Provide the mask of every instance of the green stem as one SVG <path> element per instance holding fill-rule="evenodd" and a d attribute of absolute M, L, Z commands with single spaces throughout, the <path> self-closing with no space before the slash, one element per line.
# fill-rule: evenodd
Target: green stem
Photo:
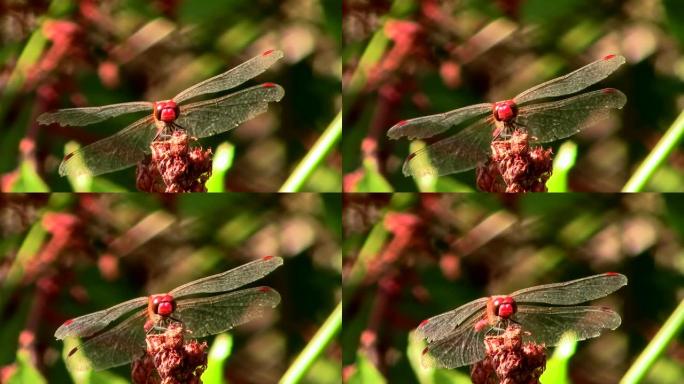
<path fill-rule="evenodd" d="M 291 384 L 298 383 L 312 365 L 316 359 L 332 341 L 339 332 L 342 326 L 342 303 L 340 302 L 328 318 L 290 367 L 280 380 L 278 384 Z"/>
<path fill-rule="evenodd" d="M 346 108 L 353 106 L 357 97 L 365 85 L 369 71 L 380 61 L 389 43 L 389 39 L 386 36 L 384 30 L 385 20 L 383 20 L 379 29 L 375 32 L 363 53 L 356 68 L 353 73 L 348 84 L 343 91 L 344 107 L 346 112 Z"/>
<path fill-rule="evenodd" d="M 684 326 L 684 301 L 683 299 L 675 310 L 651 341 L 632 365 L 620 382 L 620 384 L 631 384 L 640 382 L 643 377 L 670 342 L 676 337 L 678 333 Z"/>
<path fill-rule="evenodd" d="M 316 167 L 332 149 L 334 145 L 340 138 L 342 134 L 342 114 L 341 110 L 335 118 L 326 129 L 322 136 L 318 140 L 307 154 L 298 165 L 279 190 L 279 192 L 295 192 L 299 191 L 305 181 L 309 178 Z"/>
<path fill-rule="evenodd" d="M 684 134 L 684 111 L 682 111 L 675 121 L 632 176 L 622 189 L 622 192 L 637 192 L 641 191 L 646 183 L 653 175 L 658 168 L 672 151 Z"/>

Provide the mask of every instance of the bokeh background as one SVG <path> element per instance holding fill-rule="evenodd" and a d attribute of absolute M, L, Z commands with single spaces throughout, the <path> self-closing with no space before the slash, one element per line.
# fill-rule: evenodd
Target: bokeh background
<path fill-rule="evenodd" d="M 240 88 L 264 82 L 278 83 L 285 88 L 285 97 L 278 103 L 273 103 L 267 112 L 229 132 L 201 140 L 202 146 L 211 148 L 233 164 L 221 166 L 217 190 L 274 192 L 279 188 L 332 122 L 341 107 L 340 83 L 341 73 L 341 7 L 338 1 L 201 0 L 49 1 L 0 1 L 0 122 L 2 129 L 0 170 L 3 191 L 135 191 L 135 167 L 101 176 L 84 186 L 56 174 L 62 156 L 74 150 L 76 143 L 84 145 L 113 134 L 141 116 L 136 114 L 84 127 L 39 126 L 35 120 L 40 113 L 59 108 L 97 106 L 130 101 L 168 99 L 183 89 L 224 71 L 268 49 L 282 49 L 286 56 L 264 73 Z M 341 187 L 341 161 L 337 141 L 330 141 L 324 161 L 312 170 L 300 191 L 339 191 Z"/>
<path fill-rule="evenodd" d="M 269 285 L 281 293 L 281 303 L 268 316 L 231 329 L 232 347 L 227 355 L 208 364 L 218 371 L 204 377 L 204 383 L 276 383 L 341 301 L 340 200 L 337 196 L 300 193 L 280 196 L 254 194 L 153 196 L 140 194 L 98 195 L 85 194 L 19 195 L 0 195 L 0 341 L 4 347 L 0 351 L 0 383 L 67 383 L 73 380 L 82 383 L 130 383 L 130 365 L 84 376 L 70 376 L 63 359 L 70 349 L 53 337 L 56 328 L 67 319 L 104 309 L 129 299 L 169 290 L 192 280 L 218 273 L 267 255 L 280 255 L 285 264 L 251 286 Z M 329 339 L 330 344 L 307 371 L 301 383 L 340 383 L 341 351 L 337 339 Z M 226 347 L 224 336 L 207 338 L 210 346 Z"/>
<path fill-rule="evenodd" d="M 421 321 L 481 297 L 508 293 L 531 286 L 565 281 L 610 271 L 624 273 L 629 279 L 628 285 L 604 298 L 590 304 L 610 306 L 622 316 L 622 324 L 617 330 L 605 332 L 599 337 L 567 346 L 564 357 L 548 354 L 547 369 L 541 379 L 543 383 L 617 383 L 677 307 L 684 308 L 684 225 L 681 214 L 684 210 L 684 197 L 677 195 L 643 194 L 633 195 L 562 194 L 512 196 L 475 194 L 397 194 L 346 194 L 343 209 L 343 295 L 344 299 L 343 374 L 345 383 L 470 383 L 468 367 L 451 370 L 422 369 L 419 361 L 424 344 L 410 336 Z M 679 383 L 684 375 L 683 335 L 679 332 L 652 366 L 641 383 Z M 682 315 L 673 325 L 681 330 Z"/>
<path fill-rule="evenodd" d="M 682 122 L 675 122 L 683 106 L 684 60 L 681 53 L 684 42 L 684 15 L 681 0 L 567 0 L 550 2 L 543 0 L 431 0 L 391 1 L 345 0 L 343 64 L 344 129 L 343 154 L 344 189 L 350 191 L 471 191 L 475 189 L 475 171 L 451 175 L 420 184 L 402 175 L 401 166 L 407 155 L 421 147 L 417 141 L 411 147 L 407 139 L 389 140 L 385 131 L 401 120 L 444 112 L 474 104 L 508 99 L 533 86 L 567 73 L 611 53 L 624 55 L 628 61 L 617 72 L 589 90 L 614 86 L 628 96 L 627 104 L 611 118 L 587 128 L 577 135 L 550 145 L 560 162 L 554 165 L 554 178 L 548 184 L 552 191 L 620 191 L 646 157 L 656 152 L 653 148 L 670 128 L 672 136 L 665 140 L 672 152 L 663 152 L 664 161 L 650 169 L 641 191 L 684 191 L 681 137 L 684 127 Z"/>

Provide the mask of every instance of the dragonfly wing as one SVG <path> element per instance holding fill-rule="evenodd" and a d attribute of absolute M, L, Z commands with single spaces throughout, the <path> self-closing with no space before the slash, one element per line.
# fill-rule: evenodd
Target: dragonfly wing
<path fill-rule="evenodd" d="M 571 333 L 572 339 L 579 341 L 599 336 L 604 329 L 614 330 L 622 323 L 619 315 L 611 309 L 596 306 L 560 307 L 545 307 L 522 305 L 518 305 L 518 310 L 513 318 L 523 326 L 523 330 L 531 333 L 522 338 L 526 341 L 531 341 L 548 346 L 553 346 L 558 344 L 565 333 Z"/>
<path fill-rule="evenodd" d="M 181 321 L 190 332 L 193 338 L 198 338 L 223 332 L 239 325 L 260 317 L 267 311 L 277 306 L 280 301 L 280 295 L 274 290 L 268 287 L 258 287 L 207 297 L 178 300 L 174 317 Z"/>
<path fill-rule="evenodd" d="M 472 364 L 483 359 L 485 354 L 485 349 L 484 338 L 489 328 L 477 330 L 475 326 L 481 318 L 478 316 L 472 316 L 448 336 L 435 341 L 429 342 L 427 347 L 422 356 L 421 363 L 424 367 L 449 368 L 450 369 Z"/>
<path fill-rule="evenodd" d="M 172 99 L 177 103 L 180 103 L 191 98 L 204 94 L 219 92 L 233 88 L 262 73 L 277 61 L 283 57 L 283 52 L 278 50 L 269 50 L 223 73 L 201 82 L 181 92 Z"/>
<path fill-rule="evenodd" d="M 470 119 L 492 112 L 493 105 L 489 103 L 483 103 L 462 108 L 439 114 L 427 116 L 401 121 L 390 128 L 387 133 L 388 137 L 392 139 L 397 139 L 403 137 L 411 139 L 427 138 L 443 132 L 453 127 Z"/>
<path fill-rule="evenodd" d="M 578 92 L 604 79 L 616 70 L 620 66 L 625 63 L 625 58 L 618 55 L 610 55 L 593 62 L 572 72 L 561 77 L 556 78 L 531 88 L 517 95 L 513 100 L 519 105 L 535 100 L 567 95 Z"/>
<path fill-rule="evenodd" d="M 140 297 L 119 304 L 104 310 L 99 311 L 75 318 L 67 321 L 58 328 L 54 335 L 58 339 L 63 339 L 66 337 L 86 337 L 92 335 L 104 328 L 112 322 L 129 312 L 140 307 L 147 305 L 148 299 L 145 297 Z"/>
<path fill-rule="evenodd" d="M 63 126 L 83 126 L 103 121 L 110 118 L 124 114 L 142 111 L 147 111 L 152 112 L 153 108 L 153 103 L 147 102 L 129 102 L 96 107 L 61 109 L 54 112 L 42 113 L 37 119 L 38 123 L 42 125 L 57 123 Z"/>
<path fill-rule="evenodd" d="M 543 285 L 528 288 L 516 291 L 510 295 L 518 304 L 523 303 L 540 303 L 554 305 L 572 305 L 589 301 L 604 297 L 627 284 L 627 277 L 621 274 L 611 272 L 587 277 L 566 282 Z"/>
<path fill-rule="evenodd" d="M 210 136 L 231 130 L 241 123 L 254 117 L 266 111 L 268 107 L 268 103 L 280 101 L 284 94 L 283 88 L 275 84 L 268 83 L 256 86 L 215 99 L 190 104 L 181 110 L 181 114 L 175 123 L 185 128 L 189 134 L 197 138 Z"/>
<path fill-rule="evenodd" d="M 515 123 L 526 128 L 528 133 L 540 143 L 550 142 L 568 137 L 579 132 L 584 128 L 608 117 L 612 109 L 619 109 L 623 107 L 627 100 L 625 95 L 617 89 L 608 88 L 579 95 L 558 101 L 531 105 L 521 108 L 519 115 L 515 118 Z"/>
<path fill-rule="evenodd" d="M 148 116 L 135 122 L 113 135 L 81 148 L 67 155 L 60 165 L 59 172 L 60 176 L 85 174 L 93 176 L 122 169 L 130 166 L 143 159 L 145 154 L 150 152 L 149 145 L 158 132 L 153 118 Z"/>
<path fill-rule="evenodd" d="M 403 172 L 405 176 L 421 177 L 429 175 L 439 176 L 454 173 L 466 171 L 475 167 L 480 163 L 485 161 L 490 155 L 490 146 L 492 139 L 492 133 L 490 119 L 485 118 L 450 137 L 439 141 L 413 153 L 406 159 L 403 168 Z"/>
<path fill-rule="evenodd" d="M 488 299 L 482 298 L 470 302 L 450 311 L 430 318 L 422 322 L 417 331 L 422 337 L 429 341 L 439 340 L 446 337 L 453 332 L 467 319 L 476 312 L 480 312 L 477 317 L 481 318 Z"/>
<path fill-rule="evenodd" d="M 172 290 L 169 294 L 177 298 L 191 294 L 206 293 L 225 292 L 236 289 L 247 284 L 262 278 L 283 264 L 283 259 L 279 257 L 263 257 L 263 258 L 247 263 L 222 273 L 203 278 L 187 283 Z"/>
<path fill-rule="evenodd" d="M 85 340 L 75 349 L 71 351 L 67 359 L 67 366 L 77 370 L 91 369 L 96 370 L 102 370 L 125 364 L 144 354 L 146 345 L 145 340 L 146 333 L 144 326 L 147 319 L 146 310 L 142 310 L 110 329 Z"/>

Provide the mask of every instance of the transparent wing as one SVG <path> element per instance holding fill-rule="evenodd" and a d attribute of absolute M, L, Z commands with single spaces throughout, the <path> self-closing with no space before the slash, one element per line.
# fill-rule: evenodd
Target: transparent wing
<path fill-rule="evenodd" d="M 604 297 L 627 284 L 627 277 L 621 274 L 611 272 L 583 278 L 566 282 L 543 285 L 528 288 L 516 291 L 510 295 L 519 305 L 526 303 L 541 303 L 553 305 L 572 305 L 589 301 Z"/>
<path fill-rule="evenodd" d="M 610 55 L 603 58 L 578 69 L 566 75 L 551 80 L 531 88 L 519 94 L 513 99 L 518 105 L 538 99 L 562 96 L 578 92 L 604 79 L 616 70 L 620 66 L 625 63 L 625 58 L 618 55 Z"/>
<path fill-rule="evenodd" d="M 491 327 L 487 327 L 478 331 L 475 326 L 482 316 L 472 316 L 446 337 L 428 343 L 428 347 L 424 350 L 421 363 L 425 367 L 448 368 L 450 369 L 472 364 L 483 359 L 485 354 L 485 350 L 484 337 Z"/>
<path fill-rule="evenodd" d="M 455 309 L 430 318 L 422 322 L 416 331 L 420 335 L 428 341 L 438 340 L 447 337 L 458 328 L 461 323 L 477 312 L 481 312 L 476 317 L 482 318 L 488 298 L 481 298 L 465 304 Z"/>
<path fill-rule="evenodd" d="M 274 290 L 268 287 L 257 287 L 214 296 L 181 300 L 177 301 L 177 308 L 173 316 L 183 323 L 191 333 L 191 337 L 197 338 L 224 332 L 236 326 L 260 317 L 267 311 L 278 305 L 280 301 L 280 295 Z"/>
<path fill-rule="evenodd" d="M 233 88 L 262 73 L 277 61 L 283 57 L 283 52 L 278 50 L 269 50 L 223 73 L 201 82 L 181 92 L 172 99 L 177 103 L 180 103 L 191 98 L 204 94 L 219 92 Z"/>
<path fill-rule="evenodd" d="M 439 141 L 409 155 L 403 166 L 403 172 L 405 176 L 421 177 L 429 175 L 439 176 L 454 173 L 466 171 L 475 167 L 480 163 L 485 161 L 490 155 L 490 146 L 492 139 L 492 125 L 489 118 L 485 118 L 450 137 Z"/>
<path fill-rule="evenodd" d="M 578 95 L 573 97 L 557 101 L 526 106 L 521 108 L 519 114 L 515 119 L 515 123 L 526 128 L 529 134 L 541 143 L 549 142 L 568 137 L 595 123 L 608 117 L 612 109 L 621 109 L 627 101 L 625 94 L 615 89 L 609 88 Z"/>
<path fill-rule="evenodd" d="M 140 297 L 119 304 L 106 309 L 68 320 L 57 329 L 54 335 L 57 339 L 63 339 L 66 337 L 87 337 L 101 330 L 120 317 L 134 310 L 147 305 L 148 299 L 145 297 Z"/>
<path fill-rule="evenodd" d="M 569 332 L 574 340 L 583 340 L 599 336 L 604 329 L 614 330 L 622 323 L 619 315 L 610 309 L 596 306 L 558 307 L 545 307 L 518 305 L 518 311 L 513 318 L 522 325 L 524 331 L 531 333 L 523 337 L 524 341 L 532 341 L 550 346 L 557 345 L 564 333 Z"/>
<path fill-rule="evenodd" d="M 282 258 L 278 257 L 262 257 L 264 258 L 247 263 L 225 272 L 196 280 L 185 284 L 176 288 L 168 293 L 177 298 L 193 294 L 223 292 L 230 291 L 262 278 L 283 264 Z"/>
<path fill-rule="evenodd" d="M 149 116 L 135 122 L 113 135 L 81 148 L 67 155 L 60 165 L 59 172 L 60 176 L 85 174 L 93 176 L 122 169 L 133 165 L 144 158 L 145 153 L 150 153 L 149 145 L 156 135 L 157 131 L 153 118 Z"/>
<path fill-rule="evenodd" d="M 387 133 L 388 137 L 392 139 L 397 139 L 403 137 L 407 137 L 410 139 L 427 138 L 443 132 L 451 128 L 472 118 L 490 113 L 492 112 L 493 104 L 487 103 L 483 103 L 462 108 L 439 114 L 427 116 L 401 121 L 390 128 Z"/>
<path fill-rule="evenodd" d="M 142 111 L 152 112 L 153 108 L 153 103 L 147 102 L 131 102 L 95 107 L 61 109 L 54 112 L 42 113 L 37 119 L 38 123 L 44 125 L 58 123 L 63 126 L 83 126 L 99 122 L 117 116 L 124 114 Z"/>
<path fill-rule="evenodd" d="M 144 326 L 147 319 L 146 310 L 142 310 L 107 331 L 84 340 L 76 349 L 71 351 L 66 363 L 71 369 L 82 370 L 87 369 L 102 370 L 128 363 L 137 357 L 145 353 L 145 338 L 146 334 Z"/>
<path fill-rule="evenodd" d="M 284 89 L 278 85 L 270 83 L 256 86 L 218 98 L 194 103 L 181 108 L 181 114 L 175 123 L 185 128 L 190 135 L 199 138 L 213 135 L 227 131 L 267 110 L 269 102 L 277 102 L 284 96 Z"/>

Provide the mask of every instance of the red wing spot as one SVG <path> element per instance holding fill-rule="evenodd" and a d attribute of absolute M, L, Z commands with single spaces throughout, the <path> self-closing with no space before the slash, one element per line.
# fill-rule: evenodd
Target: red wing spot
<path fill-rule="evenodd" d="M 616 272 L 607 272 L 605 273 L 604 274 L 604 275 L 611 276 L 616 276 L 620 274 Z"/>
<path fill-rule="evenodd" d="M 607 89 L 603 89 L 602 92 L 606 94 L 611 94 L 616 92 L 617 90 L 613 88 L 605 88 Z"/>
<path fill-rule="evenodd" d="M 263 83 L 262 86 L 262 87 L 267 88 L 272 88 L 276 86 L 276 84 L 268 82 L 267 83 Z"/>
<path fill-rule="evenodd" d="M 70 319 L 66 321 L 62 324 L 65 326 L 67 326 L 71 324 L 72 322 L 73 324 L 74 319 Z"/>
<path fill-rule="evenodd" d="M 396 125 L 395 123 L 395 126 L 399 127 L 403 126 L 407 124 L 407 120 L 401 120 L 403 121 L 399 121 Z"/>
<path fill-rule="evenodd" d="M 407 157 L 407 161 L 409 161 L 415 157 L 416 155 L 416 153 L 412 153 Z"/>
<path fill-rule="evenodd" d="M 421 322 L 418 327 L 419 328 L 421 328 L 428 324 L 429 320 L 430 319 L 426 319 L 422 321 Z"/>
<path fill-rule="evenodd" d="M 73 157 L 74 153 L 73 152 L 68 154 L 64 157 L 63 161 L 67 161 L 68 160 L 72 157 Z"/>
<path fill-rule="evenodd" d="M 275 51 L 272 49 L 268 50 L 267 50 L 262 53 L 262 56 L 267 56 L 273 53 Z"/>
<path fill-rule="evenodd" d="M 263 293 L 270 292 L 271 289 L 268 287 L 259 287 L 258 290 Z"/>
<path fill-rule="evenodd" d="M 78 347 L 74 347 L 74 348 L 69 351 L 71 352 L 69 352 L 67 357 L 69 357 L 76 353 L 78 349 Z"/>
<path fill-rule="evenodd" d="M 606 56 L 602 59 L 605 60 L 609 60 L 617 56 L 613 54 L 611 54 Z"/>
<path fill-rule="evenodd" d="M 422 352 L 421 355 L 424 355 L 428 353 L 428 347 L 425 347 Z"/>
<path fill-rule="evenodd" d="M 262 257 L 263 262 L 264 261 L 267 261 L 273 259 L 273 256 L 269 256 L 271 255 Z"/>

